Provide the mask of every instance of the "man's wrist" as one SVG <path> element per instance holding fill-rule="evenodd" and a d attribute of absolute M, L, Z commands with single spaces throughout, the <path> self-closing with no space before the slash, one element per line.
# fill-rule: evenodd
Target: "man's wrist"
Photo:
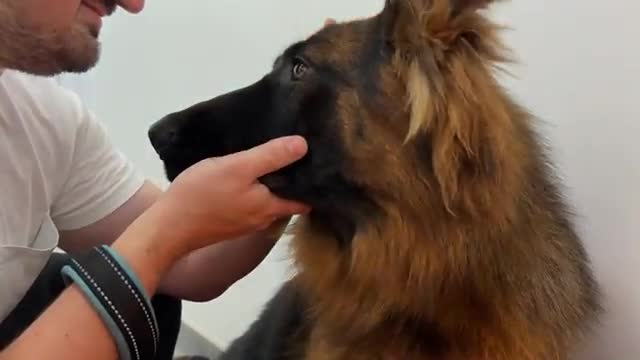
<path fill-rule="evenodd" d="M 162 217 L 159 213 L 161 209 L 151 208 L 139 218 L 111 245 L 129 264 L 133 270 L 139 277 L 145 289 L 151 293 L 156 292 L 161 280 L 170 269 L 186 252 L 184 248 L 183 241 L 176 232 L 164 230 Z"/>

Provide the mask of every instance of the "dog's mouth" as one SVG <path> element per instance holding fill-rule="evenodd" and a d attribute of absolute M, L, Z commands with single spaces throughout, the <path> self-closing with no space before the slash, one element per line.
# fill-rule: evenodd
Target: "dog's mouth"
<path fill-rule="evenodd" d="M 160 158 L 163 164 L 165 175 L 168 181 L 172 182 L 183 172 L 190 167 L 196 164 L 198 161 L 180 163 L 169 158 L 160 156 Z"/>
<path fill-rule="evenodd" d="M 231 152 L 225 153 L 207 154 L 192 150 L 188 146 L 176 151 L 174 147 L 169 148 L 165 147 L 152 146 L 163 165 L 165 175 L 168 181 L 172 182 L 182 173 L 189 168 L 208 158 L 224 156 L 231 154 Z M 257 179 L 266 186 L 273 192 L 284 197 L 297 197 L 289 188 L 288 176 L 291 176 L 290 169 L 286 169 L 277 171 L 273 173 L 265 175 Z"/>
<path fill-rule="evenodd" d="M 191 150 L 191 147 L 185 147 L 178 150 L 176 146 L 160 146 L 152 140 L 152 147 L 161 162 L 164 169 L 165 175 L 168 181 L 172 182 L 183 172 L 204 159 L 211 157 L 199 152 Z"/>
<path fill-rule="evenodd" d="M 170 117 L 166 117 L 153 125 L 148 132 L 148 138 L 154 151 L 162 163 L 165 171 L 166 178 L 171 182 L 183 172 L 199 162 L 208 158 L 226 155 L 221 152 L 223 145 L 214 153 L 212 148 L 203 145 L 204 138 L 199 133 L 194 136 L 190 136 L 188 140 L 184 139 L 179 132 L 173 125 Z M 223 141 L 217 141 L 218 144 L 223 144 Z"/>
<path fill-rule="evenodd" d="M 337 240 L 342 244 L 348 244 L 355 232 L 354 209 L 369 204 L 366 197 L 355 185 L 346 182 L 337 167 L 314 165 L 308 154 L 302 159 L 293 164 L 256 179 L 266 186 L 276 196 L 285 199 L 303 202 L 313 207 L 312 218 L 323 223 L 334 232 Z M 166 131 L 150 135 L 152 146 L 162 162 L 167 180 L 171 183 L 186 170 L 201 161 L 208 158 L 223 156 L 233 153 L 232 148 L 236 151 L 241 151 L 242 147 L 236 148 L 237 143 L 231 143 L 222 139 L 212 141 L 212 137 L 207 137 L 212 144 L 216 144 L 215 148 L 198 146 L 190 140 L 188 144 L 181 143 L 177 138 L 172 139 L 172 143 L 168 145 L 158 140 L 157 136 L 162 135 L 166 137 L 168 132 Z M 315 166 L 318 171 L 309 171 Z M 310 152 L 318 150 L 310 148 Z M 203 148 L 210 152 L 205 153 Z"/>

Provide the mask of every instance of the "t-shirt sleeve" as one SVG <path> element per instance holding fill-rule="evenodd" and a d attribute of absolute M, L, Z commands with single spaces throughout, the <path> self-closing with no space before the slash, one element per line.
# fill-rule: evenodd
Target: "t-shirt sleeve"
<path fill-rule="evenodd" d="M 71 163 L 61 190 L 52 206 L 52 218 L 59 230 L 69 230 L 81 228 L 94 223 L 105 217 L 121 206 L 139 190 L 144 182 L 143 176 L 135 169 L 133 165 L 121 152 L 116 149 L 108 135 L 105 127 L 95 119 L 94 115 L 82 106 L 78 105 L 79 110 L 75 113 L 80 117 L 75 134 Z M 75 97 L 76 103 L 80 101 Z"/>

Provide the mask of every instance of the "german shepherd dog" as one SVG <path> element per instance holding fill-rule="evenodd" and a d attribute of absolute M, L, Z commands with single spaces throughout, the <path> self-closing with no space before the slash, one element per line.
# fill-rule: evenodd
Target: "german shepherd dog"
<path fill-rule="evenodd" d="M 323 359 L 421 359 L 468 360 L 566 359 L 596 323 L 601 308 L 599 287 L 591 271 L 589 258 L 576 232 L 544 145 L 533 126 L 533 117 L 501 88 L 492 72 L 511 60 L 498 35 L 500 28 L 484 13 L 491 0 L 387 0 L 382 11 L 373 17 L 326 26 L 308 38 L 289 46 L 275 61 L 271 72 L 250 86 L 170 114 L 150 128 L 150 139 L 163 161 L 169 181 L 199 160 L 240 151 L 280 136 L 298 134 L 308 139 L 309 152 L 302 160 L 260 179 L 277 195 L 309 204 L 313 210 L 292 224 L 292 253 L 297 271 L 268 304 L 257 321 L 225 351 L 222 360 Z"/>

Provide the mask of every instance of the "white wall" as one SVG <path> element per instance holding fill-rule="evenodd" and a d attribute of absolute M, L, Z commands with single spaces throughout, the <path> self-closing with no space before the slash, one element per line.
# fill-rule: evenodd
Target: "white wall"
<path fill-rule="evenodd" d="M 627 0 L 564 0 L 560 1 L 516 1 L 497 7 L 496 15 L 514 29 L 505 35 L 521 60 L 521 65 L 511 70 L 519 78 L 507 80 L 507 84 L 518 97 L 545 121 L 557 161 L 568 186 L 568 194 L 578 210 L 579 228 L 593 257 L 595 267 L 608 297 L 608 314 L 599 333 L 582 359 L 636 360 L 640 349 L 640 287 L 636 286 L 640 268 L 640 145 L 635 140 L 640 134 L 640 44 L 640 25 L 636 20 L 640 3 Z M 104 37 L 105 43 L 103 61 L 91 75 L 89 97 L 98 115 L 107 123 L 117 143 L 148 175 L 163 183 L 160 165 L 147 143 L 146 130 L 151 123 L 166 113 L 253 81 L 267 70 L 276 54 L 290 42 L 302 38 L 320 26 L 327 16 L 342 19 L 373 14 L 382 6 L 382 0 L 318 1 L 290 0 L 269 1 L 261 0 L 193 0 L 187 1 L 151 0 L 143 15 L 135 17 L 118 15 L 108 23 Z M 189 304 L 186 309 L 187 322 L 223 346 L 243 331 L 287 274 L 286 251 L 283 242 L 258 270 L 219 299 L 207 304 Z"/>

